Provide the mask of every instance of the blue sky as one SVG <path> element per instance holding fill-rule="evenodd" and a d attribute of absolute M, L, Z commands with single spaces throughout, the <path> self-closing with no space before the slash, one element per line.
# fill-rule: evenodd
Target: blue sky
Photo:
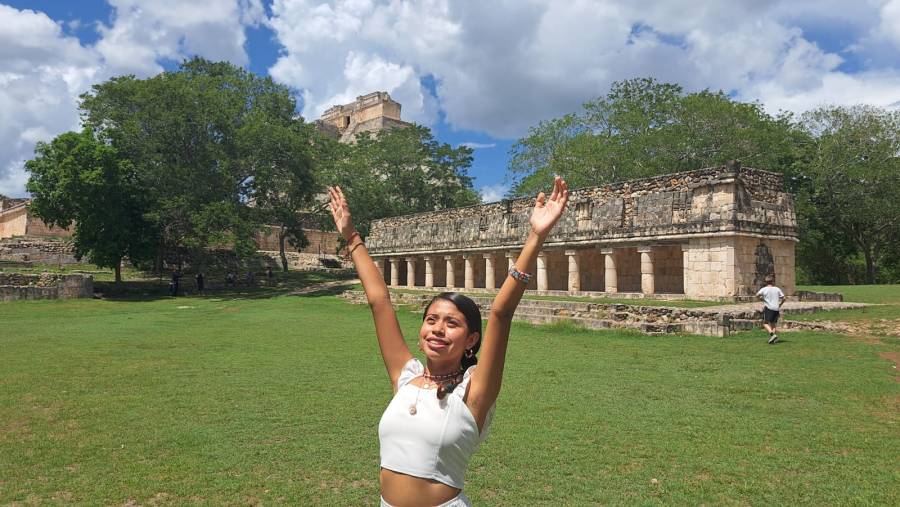
<path fill-rule="evenodd" d="M 233 62 L 294 89 L 307 119 L 315 118 L 330 105 L 348 102 L 369 91 L 386 90 L 403 105 L 403 118 L 430 126 L 440 141 L 475 147 L 475 161 L 470 173 L 486 200 L 498 199 L 508 188 L 507 166 L 510 146 L 538 122 L 578 110 L 583 102 L 604 94 L 614 81 L 645 75 L 680 84 L 687 90 L 723 89 L 739 100 L 759 100 L 769 111 L 788 110 L 800 113 L 823 104 L 867 103 L 887 107 L 900 107 L 900 0 L 855 1 L 851 10 L 845 0 L 736 1 L 698 0 L 573 0 L 564 2 L 547 0 L 320 0 L 82 0 L 76 1 L 0 0 L 0 179 L 0 194 L 24 196 L 24 161 L 33 155 L 34 144 L 78 127 L 77 97 L 93 84 L 125 73 L 149 77 L 192 55 Z"/>

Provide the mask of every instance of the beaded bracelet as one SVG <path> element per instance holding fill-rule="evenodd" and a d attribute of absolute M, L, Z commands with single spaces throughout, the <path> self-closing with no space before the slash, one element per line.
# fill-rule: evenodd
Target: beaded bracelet
<path fill-rule="evenodd" d="M 531 274 L 517 270 L 515 265 L 509 267 L 508 273 L 512 278 L 523 283 L 527 285 L 531 280 L 533 278 L 533 274 Z"/>
<path fill-rule="evenodd" d="M 352 256 L 354 250 L 361 246 L 362 246 L 365 244 L 360 237 L 360 241 L 353 246 L 349 251 L 348 254 Z"/>

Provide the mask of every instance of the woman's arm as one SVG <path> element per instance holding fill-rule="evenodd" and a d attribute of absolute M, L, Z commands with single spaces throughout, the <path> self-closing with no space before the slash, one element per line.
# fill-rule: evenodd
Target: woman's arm
<path fill-rule="evenodd" d="M 348 205 L 340 187 L 329 187 L 329 193 L 331 198 L 330 207 L 338 231 L 347 242 L 347 247 L 365 291 L 374 319 L 377 337 L 384 362 L 393 386 L 396 390 L 397 381 L 404 365 L 413 357 L 403 339 L 400 327 L 390 300 L 390 295 L 381 273 L 369 255 L 365 245 L 353 224 Z"/>
<path fill-rule="evenodd" d="M 493 302 L 482 344 L 478 366 L 472 376 L 466 401 L 480 428 L 483 427 L 485 417 L 499 395 L 509 334 L 513 315 L 525 291 L 525 284 L 508 275 Z M 545 240 L 565 209 L 568 198 L 568 189 L 566 183 L 560 177 L 556 177 L 550 199 L 546 198 L 543 192 L 539 194 L 530 221 L 532 229 L 515 264 L 520 271 L 524 271 L 537 257 Z"/>

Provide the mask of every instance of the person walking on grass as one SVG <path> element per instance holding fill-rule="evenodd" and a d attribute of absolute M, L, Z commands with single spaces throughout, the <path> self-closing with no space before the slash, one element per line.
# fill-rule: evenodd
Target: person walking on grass
<path fill-rule="evenodd" d="M 768 344 L 774 344 L 778 342 L 777 328 L 777 324 L 780 314 L 780 310 L 786 298 L 781 289 L 774 285 L 774 275 L 767 275 L 765 278 L 766 286 L 762 288 L 757 292 L 756 296 L 764 302 L 763 315 L 763 325 L 769 334 Z"/>
<path fill-rule="evenodd" d="M 531 230 L 516 262 L 509 272 L 492 304 L 486 328 L 483 333 L 480 309 L 470 298 L 457 293 L 443 293 L 435 296 L 425 309 L 418 337 L 418 347 L 425 355 L 425 365 L 413 356 L 405 342 L 383 277 L 368 253 L 365 244 L 353 224 L 348 203 L 340 187 L 329 188 L 331 211 L 338 231 L 343 237 L 365 291 L 373 316 L 377 338 L 394 394 L 379 423 L 381 507 L 459 507 L 472 505 L 463 492 L 465 470 L 472 455 L 487 435 L 501 383 L 513 314 L 532 275 L 523 271 L 536 260 L 545 240 L 565 209 L 568 199 L 567 184 L 556 176 L 551 196 L 539 193 L 530 220 Z"/>

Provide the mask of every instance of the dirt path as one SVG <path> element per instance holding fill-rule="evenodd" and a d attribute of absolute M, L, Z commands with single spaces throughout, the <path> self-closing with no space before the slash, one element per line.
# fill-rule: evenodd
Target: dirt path
<path fill-rule="evenodd" d="M 311 285 L 289 293 L 291 295 L 303 295 L 344 287 L 348 287 L 360 283 L 360 279 L 349 279 L 347 280 L 342 280 L 326 282 Z"/>

